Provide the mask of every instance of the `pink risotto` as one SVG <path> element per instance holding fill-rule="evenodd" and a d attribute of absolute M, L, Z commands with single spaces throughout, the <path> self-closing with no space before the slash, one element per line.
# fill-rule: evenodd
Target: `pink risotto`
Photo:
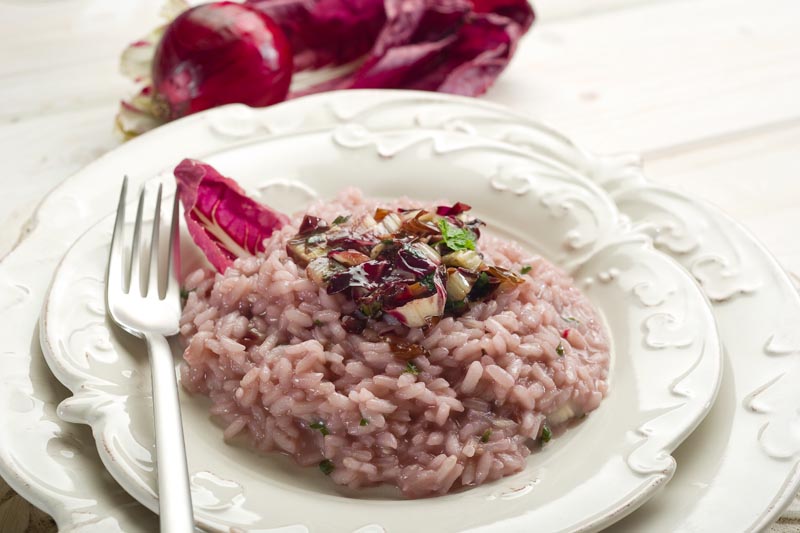
<path fill-rule="evenodd" d="M 468 215 L 469 205 L 424 204 L 406 199 L 386 203 L 364 198 L 358 190 L 348 188 L 332 201 L 317 203 L 266 238 L 263 253 L 239 258 L 222 275 L 206 268 L 193 272 L 184 282 L 188 293 L 180 327 L 187 344 L 181 382 L 187 390 L 210 396 L 213 415 L 223 424 L 226 440 L 243 433 L 257 450 L 286 453 L 301 465 L 317 467 L 336 483 L 353 488 L 379 484 L 396 485 L 406 497 L 433 496 L 508 476 L 525 468 L 527 456 L 559 433 L 571 421 L 597 408 L 607 391 L 610 346 L 597 313 L 565 272 L 514 243 L 481 232 L 482 222 Z"/>

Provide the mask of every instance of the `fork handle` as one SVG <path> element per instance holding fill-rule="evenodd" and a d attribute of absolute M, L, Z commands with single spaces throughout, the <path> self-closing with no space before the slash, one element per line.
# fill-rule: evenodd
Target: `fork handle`
<path fill-rule="evenodd" d="M 152 378 L 153 400 L 157 460 L 160 530 L 165 533 L 193 532 L 194 526 L 190 487 L 175 368 L 171 349 L 165 337 L 158 334 L 145 334 L 148 349 Z"/>

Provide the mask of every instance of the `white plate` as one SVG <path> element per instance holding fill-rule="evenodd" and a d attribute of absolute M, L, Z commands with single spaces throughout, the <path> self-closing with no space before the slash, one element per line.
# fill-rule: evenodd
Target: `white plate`
<path fill-rule="evenodd" d="M 172 160 L 188 153 L 198 158 L 221 144 L 247 142 L 250 136 L 288 133 L 349 121 L 365 124 L 374 129 L 410 126 L 420 122 L 431 128 L 457 129 L 483 135 L 541 152 L 547 150 L 591 178 L 616 175 L 641 176 L 635 161 L 626 166 L 624 158 L 605 159 L 587 158 L 564 138 L 506 108 L 475 100 L 425 93 L 386 91 L 364 91 L 356 93 L 329 93 L 254 112 L 233 107 L 196 115 L 160 128 L 117 149 L 69 179 L 44 200 L 37 213 L 37 223 L 17 249 L 0 263 L 0 322 L 5 343 L 0 358 L 5 373 L 0 383 L 0 412 L 6 425 L 0 436 L 0 470 L 16 491 L 53 515 L 62 530 L 154 532 L 157 521 L 104 474 L 88 430 L 57 419 L 54 406 L 66 395 L 44 364 L 38 344 L 38 311 L 59 258 L 82 232 L 110 212 L 117 192 L 118 159 L 125 159 L 135 184 L 169 165 L 169 161 L 152 156 L 151 145 L 160 145 L 160 155 Z M 755 436 L 769 415 L 752 413 L 741 405 L 747 396 L 765 382 L 758 379 L 795 370 L 800 363 L 796 355 L 773 357 L 764 352 L 762 339 L 771 333 L 768 327 L 743 345 L 739 316 L 746 316 L 754 309 L 779 309 L 787 317 L 800 315 L 800 299 L 776 262 L 742 228 L 708 207 L 685 199 L 681 217 L 688 223 L 705 220 L 720 230 L 700 239 L 694 255 L 724 247 L 725 256 L 747 255 L 764 284 L 737 302 L 736 313 L 724 314 L 714 305 L 728 355 L 721 391 L 725 409 L 715 406 L 707 420 L 677 453 L 681 467 L 672 482 L 645 507 L 622 523 L 635 520 L 640 531 L 751 531 L 775 520 L 791 501 L 798 487 L 797 455 L 783 461 L 764 454 Z M 168 144 L 171 137 L 187 130 L 204 133 L 190 148 L 182 144 Z M 800 399 L 793 395 L 786 406 L 800 408 Z M 731 436 L 735 426 L 735 436 L 721 444 L 722 436 Z"/>
<path fill-rule="evenodd" d="M 373 133 L 360 126 L 346 125 L 332 130 L 272 138 L 207 155 L 205 160 L 287 213 L 303 207 L 311 198 L 330 198 L 345 186 L 356 185 L 370 197 L 391 198 L 407 194 L 424 201 L 447 197 L 469 203 L 493 233 L 511 237 L 570 271 L 606 319 L 615 349 L 609 397 L 584 422 L 530 457 L 524 472 L 469 490 L 431 499 L 403 500 L 384 490 L 342 491 L 313 468 L 299 468 L 276 454 L 264 457 L 225 444 L 207 416 L 208 403 L 199 397 L 182 397 L 188 454 L 197 520 L 207 528 L 225 532 L 233 528 L 264 529 L 290 525 L 311 531 L 354 531 L 371 523 L 389 531 L 434 529 L 441 532 L 491 529 L 500 525 L 507 531 L 591 531 L 607 526 L 638 507 L 673 475 L 675 465 L 669 453 L 695 428 L 711 406 L 721 375 L 721 350 L 712 314 L 697 284 L 673 261 L 652 248 L 649 237 L 633 231 L 603 191 L 550 158 L 534 158 L 510 146 L 463 133 L 415 128 Z M 143 346 L 110 327 L 104 313 L 104 272 L 113 216 L 86 232 L 66 255 L 55 275 L 42 320 L 42 344 L 51 369 L 76 396 L 62 403 L 59 414 L 67 420 L 91 425 L 107 470 L 136 498 L 150 508 L 157 509 L 149 374 Z M 184 257 L 189 264 L 200 264 L 200 255 L 184 235 Z"/>

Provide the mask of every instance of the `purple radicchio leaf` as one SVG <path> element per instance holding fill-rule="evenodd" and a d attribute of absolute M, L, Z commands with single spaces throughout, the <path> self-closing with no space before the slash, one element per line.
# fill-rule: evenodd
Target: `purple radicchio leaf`
<path fill-rule="evenodd" d="M 240 186 L 234 181 L 221 175 L 211 166 L 195 160 L 185 159 L 174 170 L 179 196 L 184 208 L 184 215 L 190 235 L 212 265 L 220 272 L 224 272 L 237 257 L 255 254 L 263 249 L 263 241 L 288 222 L 288 217 L 265 206 L 248 197 Z"/>
<path fill-rule="evenodd" d="M 487 90 L 511 60 L 518 42 L 534 21 L 535 14 L 528 0 L 244 0 L 245 7 L 261 13 L 275 23 L 287 41 L 294 73 L 331 67 L 329 72 L 319 71 L 329 79 L 312 85 L 294 84 L 286 97 L 291 98 L 330 90 L 364 88 L 395 88 L 435 91 L 476 97 Z M 149 74 L 164 29 L 159 29 L 129 47 L 123 55 L 123 71 L 147 89 L 122 106 L 116 124 L 129 136 L 140 134 L 165 121 L 163 101 Z M 253 105 L 265 105 L 282 99 L 283 87 L 274 98 L 265 97 L 274 89 L 270 84 L 265 88 L 240 81 L 253 75 L 252 69 L 224 70 L 206 60 L 209 54 L 199 54 L 180 64 L 182 68 L 220 80 L 213 92 L 217 97 L 204 99 L 202 105 L 186 108 L 185 113 L 228 102 L 244 102 Z M 220 24 L 229 2 L 217 2 L 202 8 L 216 11 Z M 185 0 L 171 0 L 177 5 L 189 7 Z M 233 54 L 225 65 L 239 59 Z M 178 17 L 167 29 L 184 19 Z M 176 16 L 177 6 L 168 18 Z"/>
<path fill-rule="evenodd" d="M 383 0 L 245 0 L 250 6 L 266 14 L 280 26 L 290 43 L 294 57 L 293 62 L 295 71 L 301 71 L 345 64 L 360 58 L 369 52 L 386 22 L 386 17 Z"/>
<path fill-rule="evenodd" d="M 295 49 L 295 63 L 303 65 L 341 64 L 358 58 L 356 54 L 368 38 L 374 40 L 370 49 L 361 58 L 359 66 L 343 75 L 289 94 L 290 98 L 328 90 L 356 88 L 400 88 L 435 91 L 472 96 L 484 93 L 510 61 L 518 41 L 534 21 L 534 13 L 527 0 L 309 0 L 249 0 L 250 5 L 269 14 L 286 33 L 292 33 L 297 10 L 307 13 L 314 12 L 316 17 L 306 18 L 318 40 L 303 39 L 302 58 Z M 358 35 L 364 38 L 359 44 L 345 49 L 334 47 L 333 57 L 329 44 L 336 38 L 324 38 L 328 25 L 344 35 Z M 371 12 L 382 9 L 383 26 L 375 34 L 375 18 L 346 16 L 356 3 Z"/>
<path fill-rule="evenodd" d="M 402 305 L 385 310 L 386 314 L 390 315 L 396 319 L 401 323 L 409 327 L 421 327 L 427 325 L 431 319 L 443 316 L 445 308 L 447 294 L 443 279 L 444 271 L 438 271 L 432 278 L 435 291 L 432 295 L 415 298 Z"/>

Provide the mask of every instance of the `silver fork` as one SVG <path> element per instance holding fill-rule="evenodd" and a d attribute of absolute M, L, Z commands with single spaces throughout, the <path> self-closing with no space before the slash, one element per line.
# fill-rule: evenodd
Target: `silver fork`
<path fill-rule="evenodd" d="M 162 532 L 193 532 L 193 519 L 190 489 L 175 370 L 171 350 L 166 338 L 178 333 L 180 312 L 179 284 L 172 267 L 178 227 L 178 213 L 177 194 L 173 206 L 169 237 L 169 252 L 165 271 L 159 272 L 159 234 L 162 187 L 158 189 L 147 268 L 141 269 L 141 237 L 145 192 L 143 187 L 140 195 L 133 235 L 130 264 L 125 265 L 123 238 L 127 184 L 127 176 L 123 182 L 112 240 L 106 276 L 106 304 L 109 315 L 121 329 L 146 341 L 151 371 L 157 459 L 160 526 Z M 165 286 L 164 296 L 160 294 L 160 286 Z"/>

